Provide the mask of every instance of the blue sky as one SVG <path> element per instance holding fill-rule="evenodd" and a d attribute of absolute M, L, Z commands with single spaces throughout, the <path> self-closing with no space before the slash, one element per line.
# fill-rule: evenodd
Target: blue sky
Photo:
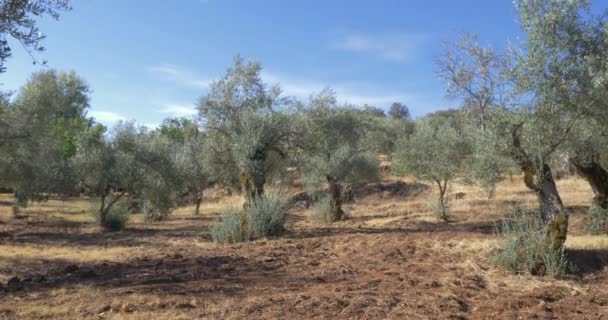
<path fill-rule="evenodd" d="M 44 43 L 48 50 L 40 56 L 48 61 L 48 66 L 60 70 L 74 70 L 87 81 L 93 91 L 90 114 L 99 121 L 108 124 L 118 120 L 132 119 L 149 126 L 158 125 L 165 117 L 193 115 L 193 103 L 207 91 L 209 82 L 221 76 L 236 54 L 261 62 L 264 68 L 263 76 L 269 83 L 280 83 L 286 93 L 303 99 L 327 86 L 334 88 L 340 101 L 358 104 L 366 103 L 386 108 L 393 101 L 405 102 L 416 117 L 435 110 L 458 106 L 458 101 L 445 98 L 444 86 L 436 77 L 434 60 L 441 51 L 441 42 L 465 31 L 478 33 L 481 43 L 503 46 L 520 35 L 512 3 L 508 0 L 433 0 L 383 1 L 191 0 L 157 1 L 131 0 L 74 0 L 72 11 L 64 13 L 59 21 L 41 20 L 40 28 L 48 37 Z M 15 47 L 14 55 L 7 63 L 8 71 L 0 76 L 1 89 L 17 90 L 32 73 L 42 67 L 33 66 L 25 51 Z"/>

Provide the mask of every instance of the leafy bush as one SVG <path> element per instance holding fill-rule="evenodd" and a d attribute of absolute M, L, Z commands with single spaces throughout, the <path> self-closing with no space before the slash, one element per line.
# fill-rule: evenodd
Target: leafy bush
<path fill-rule="evenodd" d="M 585 230 L 590 233 L 596 235 L 600 234 L 604 234 L 608 232 L 608 209 L 604 209 L 598 206 L 593 206 L 590 211 L 590 216 L 587 221 L 585 225 Z"/>
<path fill-rule="evenodd" d="M 91 211 L 94 217 L 97 224 L 102 226 L 106 229 L 112 231 L 118 231 L 124 229 L 129 219 L 130 215 L 128 205 L 126 201 L 119 201 L 114 204 L 109 210 L 106 216 L 105 223 L 102 224 L 99 210 L 100 203 L 98 199 L 96 199 L 91 201 Z"/>
<path fill-rule="evenodd" d="M 142 211 L 145 221 L 150 222 L 157 222 L 165 220 L 171 212 L 175 202 L 172 197 L 172 193 L 167 191 L 171 187 L 167 187 L 162 181 L 160 182 L 150 183 L 145 189 L 142 195 Z"/>
<path fill-rule="evenodd" d="M 283 233 L 288 211 L 287 201 L 280 195 L 270 193 L 257 198 L 252 203 L 249 209 L 246 211 L 230 208 L 223 214 L 221 219 L 216 220 L 210 227 L 211 235 L 214 241 L 221 242 L 237 242 L 246 241 L 271 236 L 276 236 Z"/>
<path fill-rule="evenodd" d="M 535 275 L 546 275 L 553 276 L 565 274 L 571 266 L 566 258 L 563 247 L 556 250 L 547 245 L 546 238 L 547 229 L 545 224 L 540 220 L 540 216 L 537 212 L 526 210 L 518 206 L 512 208 L 509 218 L 503 220 L 497 228 L 497 232 L 504 237 L 495 260 L 497 264 L 514 273 L 527 273 Z"/>
<path fill-rule="evenodd" d="M 333 220 L 333 216 L 331 212 L 330 203 L 330 198 L 326 196 L 325 197 L 319 198 L 314 204 L 311 209 L 313 219 L 319 222 L 324 223 L 331 223 Z"/>
<path fill-rule="evenodd" d="M 211 224 L 210 228 L 210 232 L 213 240 L 217 242 L 239 242 L 248 240 L 249 238 L 248 230 L 244 229 L 242 221 L 243 216 L 243 212 L 241 211 L 230 208 L 224 212 L 221 219 L 218 219 Z"/>
<path fill-rule="evenodd" d="M 145 221 L 150 222 L 157 222 L 165 220 L 168 216 L 170 212 L 171 206 L 166 204 L 165 202 L 159 201 L 143 200 L 142 211 Z"/>
<path fill-rule="evenodd" d="M 284 198 L 277 194 L 273 193 L 269 193 L 257 198 L 252 204 L 249 211 L 249 227 L 252 237 L 256 238 L 279 235 L 283 233 L 288 211 L 287 202 Z"/>

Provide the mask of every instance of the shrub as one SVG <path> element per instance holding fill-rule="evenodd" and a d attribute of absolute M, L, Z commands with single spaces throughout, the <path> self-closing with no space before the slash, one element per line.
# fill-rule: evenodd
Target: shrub
<path fill-rule="evenodd" d="M 590 216 L 587 221 L 585 225 L 585 229 L 587 232 L 595 235 L 604 234 L 608 232 L 608 209 L 604 209 L 598 206 L 593 206 L 590 211 Z"/>
<path fill-rule="evenodd" d="M 142 211 L 145 221 L 150 222 L 157 222 L 165 220 L 168 216 L 170 212 L 171 206 L 166 205 L 162 202 L 151 201 L 149 200 L 143 200 Z"/>
<path fill-rule="evenodd" d="M 279 235 L 283 233 L 288 211 L 287 202 L 285 198 L 275 193 L 269 193 L 257 198 L 252 204 L 249 211 L 249 220 L 248 218 L 250 232 L 252 237 L 256 238 Z"/>
<path fill-rule="evenodd" d="M 329 224 L 335 222 L 333 213 L 331 211 L 330 201 L 331 201 L 330 197 L 326 195 L 322 195 L 315 198 L 313 205 L 311 207 L 310 212 L 313 219 L 314 220 L 319 223 L 327 223 Z M 350 219 L 350 213 L 344 210 L 342 214 L 343 214 L 342 219 Z"/>
<path fill-rule="evenodd" d="M 323 223 L 330 223 L 333 221 L 333 217 L 330 206 L 330 201 L 329 197 L 325 196 L 326 197 L 319 198 L 314 204 L 311 209 L 312 216 L 315 221 Z"/>
<path fill-rule="evenodd" d="M 174 200 L 172 198 L 171 193 L 162 188 L 162 185 L 154 185 L 145 190 L 142 196 L 142 211 L 145 221 L 150 222 L 157 222 L 165 220 L 169 215 L 174 204 Z"/>
<path fill-rule="evenodd" d="M 129 219 L 130 215 L 127 202 L 120 200 L 113 205 L 109 210 L 106 216 L 106 221 L 102 225 L 99 209 L 100 203 L 98 199 L 96 199 L 91 202 L 91 211 L 94 217 L 97 224 L 102 226 L 106 229 L 112 231 L 118 231 L 124 229 Z"/>
<path fill-rule="evenodd" d="M 217 242 L 239 242 L 249 240 L 249 233 L 243 227 L 242 219 L 243 215 L 242 211 L 236 210 L 231 208 L 226 210 L 222 215 L 222 218 L 214 221 L 210 227 L 210 232 L 213 240 Z"/>
<path fill-rule="evenodd" d="M 287 201 L 280 195 L 270 193 L 257 198 L 252 202 L 250 207 L 247 211 L 239 210 L 232 208 L 226 210 L 220 219 L 213 222 L 210 228 L 211 235 L 214 241 L 221 242 L 235 242 L 246 241 L 271 236 L 276 236 L 283 233 L 288 211 Z"/>
<path fill-rule="evenodd" d="M 514 273 L 528 273 L 534 275 L 546 275 L 553 276 L 565 274 L 569 270 L 570 265 L 565 255 L 563 247 L 556 250 L 547 245 L 546 238 L 546 234 L 547 230 L 545 224 L 540 220 L 538 212 L 526 210 L 518 206 L 514 206 L 508 218 L 501 221 L 497 228 L 497 232 L 504 237 L 495 260 L 497 264 Z"/>

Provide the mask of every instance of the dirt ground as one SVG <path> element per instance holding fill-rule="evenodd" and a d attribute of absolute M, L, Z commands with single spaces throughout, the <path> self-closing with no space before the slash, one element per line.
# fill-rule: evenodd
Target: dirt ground
<path fill-rule="evenodd" d="M 211 242 L 208 226 L 225 205 L 240 201 L 239 197 L 206 198 L 202 216 L 192 217 L 192 207 L 178 209 L 166 223 L 144 224 L 136 214 L 125 231 L 103 232 L 93 225 L 87 199 L 52 200 L 31 206 L 13 220 L 4 217 L 0 226 L 0 319 L 608 319 L 608 236 L 585 236 L 581 230 L 592 192 L 584 181 L 574 178 L 559 180 L 558 186 L 572 219 L 567 247 L 569 256 L 579 267 L 576 273 L 559 280 L 509 274 L 492 263 L 498 238 L 494 233 L 494 225 L 515 203 L 534 205 L 534 195 L 525 189 L 520 179 L 503 181 L 492 200 L 475 187 L 456 184 L 450 189 L 451 221 L 447 224 L 436 221 L 429 205 L 434 194 L 430 187 L 405 179 L 387 178 L 380 184 L 370 185 L 356 193 L 356 202 L 346 206 L 350 220 L 329 225 L 316 223 L 305 208 L 292 209 L 287 233 L 281 237 L 244 243 L 223 245 Z"/>

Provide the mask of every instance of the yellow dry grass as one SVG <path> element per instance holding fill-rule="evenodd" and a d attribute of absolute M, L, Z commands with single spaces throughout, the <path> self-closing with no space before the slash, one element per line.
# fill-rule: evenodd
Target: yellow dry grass
<path fill-rule="evenodd" d="M 13 219 L 14 217 L 12 208 L 7 206 L 0 206 L 0 224 L 6 224 L 10 223 Z"/>
<path fill-rule="evenodd" d="M 125 258 L 131 257 L 134 251 L 138 250 L 138 247 L 130 247 L 114 246 L 110 247 L 94 246 L 81 247 L 69 246 L 41 245 L 0 245 L 0 267 L 4 261 L 33 261 L 43 259 L 53 259 L 71 261 L 76 263 L 110 261 L 116 261 Z"/>
<path fill-rule="evenodd" d="M 244 201 L 243 197 L 240 195 L 232 195 L 230 196 L 226 196 L 216 200 L 210 201 L 202 201 L 200 208 L 200 214 L 203 216 L 217 215 L 222 213 L 226 208 L 233 208 L 231 207 L 241 208 Z M 195 210 L 195 206 L 190 205 L 175 209 L 171 214 L 177 217 L 185 217 L 192 216 Z"/>

